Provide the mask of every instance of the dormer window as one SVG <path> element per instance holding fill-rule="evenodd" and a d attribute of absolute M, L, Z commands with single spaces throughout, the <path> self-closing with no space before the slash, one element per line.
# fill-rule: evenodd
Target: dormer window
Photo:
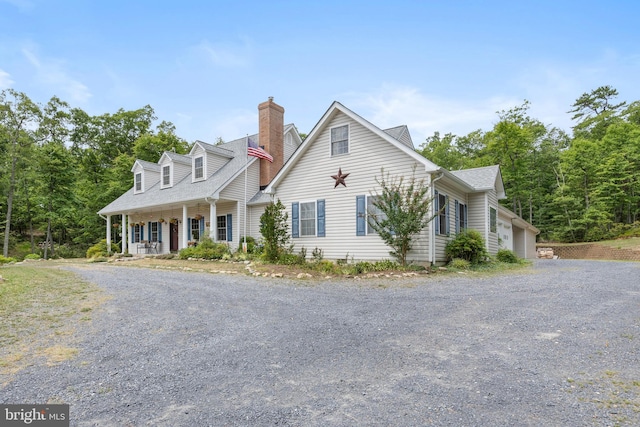
<path fill-rule="evenodd" d="M 139 172 L 135 174 L 135 192 L 142 192 L 142 172 Z"/>
<path fill-rule="evenodd" d="M 204 159 L 201 155 L 200 157 L 196 157 L 194 160 L 194 179 L 197 180 L 202 179 L 204 176 Z"/>
<path fill-rule="evenodd" d="M 162 187 L 170 187 L 171 185 L 171 167 L 170 165 L 166 165 L 162 167 Z"/>

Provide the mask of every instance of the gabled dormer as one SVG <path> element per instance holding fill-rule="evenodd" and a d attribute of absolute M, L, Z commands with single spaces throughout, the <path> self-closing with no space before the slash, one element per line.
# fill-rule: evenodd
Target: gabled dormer
<path fill-rule="evenodd" d="M 234 158 L 235 155 L 232 151 L 219 146 L 212 145 L 201 141 L 196 141 L 193 146 L 189 154 L 192 162 L 192 182 L 198 182 L 206 179 L 218 170 L 230 160 Z"/>
<path fill-rule="evenodd" d="M 160 178 L 160 167 L 158 164 L 149 162 L 142 160 L 136 160 L 131 170 L 134 176 L 134 187 L 133 185 L 134 194 L 140 194 L 158 182 Z"/>
<path fill-rule="evenodd" d="M 172 187 L 190 173 L 192 169 L 192 161 L 189 156 L 177 154 L 173 152 L 164 152 L 158 163 L 161 175 L 160 188 L 163 189 Z"/>

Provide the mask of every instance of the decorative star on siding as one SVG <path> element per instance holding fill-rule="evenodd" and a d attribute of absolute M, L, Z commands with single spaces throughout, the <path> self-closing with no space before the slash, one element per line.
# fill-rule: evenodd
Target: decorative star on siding
<path fill-rule="evenodd" d="M 346 184 L 345 180 L 349 175 L 349 173 L 343 174 L 340 167 L 339 167 L 339 171 L 337 175 L 333 175 L 331 176 L 335 181 L 335 183 L 334 188 L 335 188 L 340 184 L 341 184 L 346 187 Z"/>

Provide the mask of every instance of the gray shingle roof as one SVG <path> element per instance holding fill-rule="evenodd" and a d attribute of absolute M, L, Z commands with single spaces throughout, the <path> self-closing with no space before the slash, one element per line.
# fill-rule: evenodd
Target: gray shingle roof
<path fill-rule="evenodd" d="M 160 170 L 160 166 L 156 163 L 154 163 L 143 160 L 138 159 L 137 161 L 136 159 L 136 163 L 140 164 L 140 165 L 143 169 L 148 170 L 159 172 Z"/>
<path fill-rule="evenodd" d="M 213 197 L 227 185 L 229 181 L 243 171 L 247 163 L 246 146 L 246 137 L 223 144 L 225 152 L 233 156 L 227 163 L 205 180 L 196 182 L 192 182 L 191 174 L 186 175 L 181 181 L 176 183 L 170 188 L 161 189 L 159 181 L 143 192 L 135 195 L 132 188 L 97 213 L 104 215 L 135 211 L 135 210 L 158 206 L 183 203 L 190 201 L 201 200 L 207 197 Z M 249 157 L 249 165 L 258 159 Z M 254 134 L 251 138 L 258 138 Z M 211 146 L 218 148 L 222 147 Z"/>
<path fill-rule="evenodd" d="M 410 148 L 414 149 L 414 145 L 412 140 L 407 125 L 402 125 L 384 130 L 383 131 L 395 139 L 410 147 Z"/>
<path fill-rule="evenodd" d="M 191 165 L 192 160 L 190 156 L 175 153 L 175 152 L 166 151 L 164 154 L 165 155 L 175 162 Z"/>
<path fill-rule="evenodd" d="M 476 190 L 489 190 L 495 188 L 496 180 L 499 176 L 500 170 L 498 165 L 493 165 L 491 166 L 461 170 L 451 171 L 452 174 L 461 179 L 467 183 Z"/>

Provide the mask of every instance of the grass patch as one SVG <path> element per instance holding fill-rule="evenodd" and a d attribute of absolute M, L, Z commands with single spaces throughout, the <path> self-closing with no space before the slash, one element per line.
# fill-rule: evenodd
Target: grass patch
<path fill-rule="evenodd" d="M 605 409 L 614 423 L 613 425 L 637 425 L 640 421 L 640 381 L 624 378 L 619 372 L 611 370 L 606 370 L 594 378 L 582 380 L 577 380 L 572 378 L 566 379 L 570 387 L 566 390 L 571 393 L 575 392 L 579 393 L 579 400 L 593 404 L 600 408 Z"/>
<path fill-rule="evenodd" d="M 597 242 L 593 242 L 596 244 L 609 247 L 621 249 L 625 249 L 640 250 L 640 237 L 632 237 L 628 238 L 622 238 L 613 240 L 609 240 Z"/>
<path fill-rule="evenodd" d="M 75 330 L 73 326 L 80 317 L 86 317 L 104 298 L 96 286 L 80 281 L 74 274 L 49 266 L 51 265 L 13 265 L 3 267 L 0 272 L 4 280 L 0 284 L 0 384 L 4 384 L 10 378 L 4 376 L 13 374 L 26 365 L 34 362 L 36 357 L 45 357 L 48 364 L 54 364 L 73 357 L 78 353 L 72 345 Z"/>

